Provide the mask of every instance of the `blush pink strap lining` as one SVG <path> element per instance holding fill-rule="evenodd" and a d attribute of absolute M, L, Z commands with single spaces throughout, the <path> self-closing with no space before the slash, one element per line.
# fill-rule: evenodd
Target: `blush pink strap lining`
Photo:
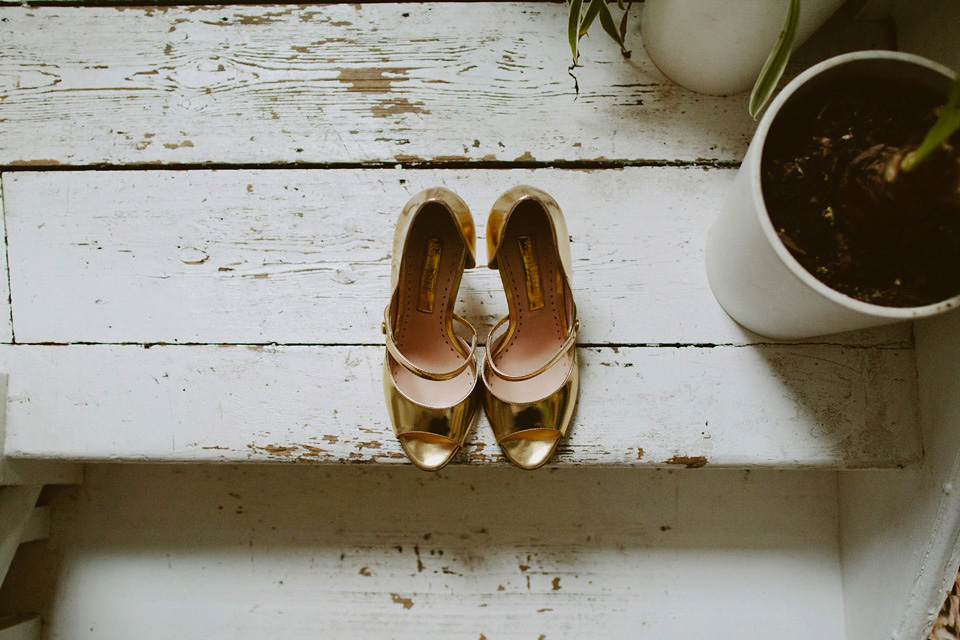
<path fill-rule="evenodd" d="M 453 318 L 468 329 L 472 336 L 467 357 L 463 363 L 455 369 L 445 372 L 431 372 L 416 366 L 400 352 L 393 339 L 393 330 L 390 318 L 390 305 L 385 308 L 382 331 L 386 336 L 386 349 L 394 359 L 405 368 L 418 376 L 432 380 L 439 381 L 450 380 L 461 374 L 470 364 L 474 359 L 478 338 L 478 332 L 469 322 L 457 314 L 453 314 Z M 460 336 L 456 336 L 465 347 L 467 343 Z"/>
<path fill-rule="evenodd" d="M 493 361 L 493 337 L 496 330 L 509 320 L 511 316 L 506 316 L 493 326 L 487 335 L 485 356 L 487 364 L 498 377 L 508 381 L 521 381 L 528 380 L 544 372 L 558 362 L 572 348 L 576 345 L 577 337 L 580 327 L 579 319 L 575 318 L 568 332 L 568 337 L 551 359 L 536 370 L 530 373 L 518 375 L 509 375 L 499 369 Z"/>

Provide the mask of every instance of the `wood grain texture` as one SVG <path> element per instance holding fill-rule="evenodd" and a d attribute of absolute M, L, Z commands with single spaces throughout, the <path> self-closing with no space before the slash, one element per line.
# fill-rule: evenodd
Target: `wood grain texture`
<path fill-rule="evenodd" d="M 486 264 L 484 233 L 488 208 L 507 187 L 525 182 L 548 190 L 563 207 L 573 242 L 574 289 L 582 323 L 581 344 L 746 344 L 764 340 L 733 323 L 716 302 L 707 283 L 703 253 L 709 227 L 735 175 L 734 170 L 668 167 L 599 171 L 543 170 L 375 170 L 278 171 L 22 172 L 4 174 L 17 342 L 381 344 L 382 312 L 389 296 L 390 249 L 397 216 L 411 193 L 439 184 L 458 192 L 472 208 L 480 235 L 478 263 Z M 508 311 L 498 272 L 482 268 L 465 273 L 459 308 L 483 333 Z M 912 340 L 908 324 L 820 339 L 839 344 L 907 346 Z"/>
<path fill-rule="evenodd" d="M 625 60 L 603 35 L 584 39 L 578 97 L 567 71 L 566 10 L 561 3 L 470 3 L 80 8 L 3 8 L 0 26 L 0 165 L 209 163 L 456 162 L 590 160 L 739 161 L 755 126 L 746 113 L 746 95 L 722 98 L 694 94 L 668 82 L 643 52 L 637 19 L 631 25 L 632 58 Z M 832 39 L 847 49 L 885 46 L 880 28 L 872 27 Z M 825 53 L 815 46 L 796 65 L 819 61 Z"/>
<path fill-rule="evenodd" d="M 2 179 L 0 179 L 0 236 L 3 240 L 3 254 L 0 258 L 0 343 L 10 343 L 13 339 L 12 319 L 10 309 L 9 281 L 7 267 L 5 212 L 2 185 Z"/>
<path fill-rule="evenodd" d="M 408 464 L 388 422 L 380 385 L 383 347 L 74 346 L 16 346 L 0 348 L 0 368 L 9 372 L 7 452 L 11 457 L 90 461 L 373 463 Z M 913 353 L 910 349 L 807 347 L 632 348 L 584 348 L 580 398 L 572 434 L 552 461 L 556 466 L 577 465 L 883 468 L 913 464 L 921 459 L 916 407 Z M 455 464 L 505 464 L 486 421 L 482 417 Z"/>
<path fill-rule="evenodd" d="M 767 640 L 774 627 L 780 640 L 843 640 L 835 482 L 834 473 L 719 472 L 677 473 L 613 469 L 561 470 L 551 474 L 522 474 L 510 469 L 455 469 L 433 477 L 408 469 L 369 468 L 171 467 L 103 465 L 91 468 L 85 487 L 55 492 L 52 552 L 36 559 L 33 581 L 58 576 L 52 602 L 43 611 L 50 640 L 74 638 L 78 629 L 105 639 L 197 638 L 242 640 L 269 637 L 323 636 L 330 639 L 387 636 L 394 638 L 593 638 L 601 628 L 605 638 L 677 638 L 709 628 L 710 638 L 721 640 Z"/>

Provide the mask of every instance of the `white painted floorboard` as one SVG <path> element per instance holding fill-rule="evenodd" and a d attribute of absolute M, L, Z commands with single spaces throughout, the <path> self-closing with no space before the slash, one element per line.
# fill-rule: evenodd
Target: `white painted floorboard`
<path fill-rule="evenodd" d="M 3 8 L 5 37 L 0 48 L 0 75 L 6 125 L 0 132 L 0 164 L 178 163 L 297 162 L 553 160 L 559 158 L 740 158 L 754 128 L 742 99 L 698 96 L 669 83 L 642 52 L 636 20 L 632 35 L 637 56 L 624 62 L 615 46 L 588 41 L 592 66 L 580 74 L 580 96 L 576 101 L 565 35 L 567 10 L 559 4 L 532 2 L 121 8 Z"/>
<path fill-rule="evenodd" d="M 9 372 L 6 452 L 10 457 L 86 461 L 407 463 L 387 418 L 380 379 L 384 347 L 107 346 L 14 346 L 0 347 L 0 367 Z M 581 395 L 572 432 L 551 463 L 558 465 L 577 465 L 885 468 L 916 464 L 922 455 L 916 411 L 915 368 L 912 349 L 852 348 L 806 345 L 796 346 L 689 348 L 582 348 Z M 455 463 L 505 464 L 484 417 Z"/>
<path fill-rule="evenodd" d="M 557 464 L 770 466 L 847 468 L 904 466 L 921 459 L 910 327 L 903 325 L 821 339 L 818 343 L 760 347 L 716 305 L 704 275 L 702 248 L 715 209 L 734 171 L 671 167 L 592 172 L 559 170 L 410 171 L 374 170 L 276 171 L 25 172 L 4 174 L 15 324 L 19 343 L 58 343 L 0 350 L 0 362 L 11 375 L 7 454 L 15 458 L 72 460 L 404 462 L 385 415 L 380 384 L 382 310 L 389 293 L 390 244 L 397 213 L 409 195 L 436 183 L 452 188 L 474 205 L 478 227 L 484 229 L 487 204 L 509 185 L 526 182 L 548 188 L 566 209 L 574 244 L 574 287 L 582 321 L 586 370 L 574 435 L 557 458 Z M 483 331 L 507 311 L 498 273 L 481 268 L 466 275 L 460 310 Z M 502 461 L 484 420 L 461 458 L 470 462 Z M 245 347 L 143 345 L 177 343 L 316 345 L 258 350 Z M 132 343 L 124 346 L 69 346 L 76 343 Z M 481 234 L 479 257 L 483 263 L 486 247 Z"/>
<path fill-rule="evenodd" d="M 9 280 L 7 276 L 7 262 L 6 255 L 7 243 L 5 221 L 5 211 L 4 207 L 5 201 L 3 197 L 2 186 L 2 181 L 0 181 L 0 231 L 4 240 L 4 252 L 3 259 L 0 263 L 0 343 L 7 343 L 11 342 L 13 337 L 9 289 Z"/>
<path fill-rule="evenodd" d="M 84 487 L 59 489 L 52 497 L 54 520 L 49 552 L 36 559 L 34 583 L 50 568 L 59 576 L 45 617 L 47 638 L 247 639 L 271 637 L 514 638 L 642 638 L 654 640 L 693 637 L 736 640 L 835 640 L 844 639 L 835 474 L 826 472 L 723 472 L 681 473 L 604 469 L 527 474 L 511 469 L 457 469 L 430 476 L 412 469 L 338 468 L 96 466 L 89 469 Z"/>
<path fill-rule="evenodd" d="M 427 187 L 441 185 L 460 193 L 471 208 L 479 231 L 478 262 L 486 265 L 485 224 L 490 207 L 499 194 L 515 184 L 531 184 L 549 191 L 563 208 L 573 242 L 573 284 L 582 326 L 580 341 L 587 344 L 743 344 L 765 340 L 744 330 L 725 314 L 710 292 L 704 265 L 705 238 L 735 176 L 735 170 L 669 167 L 595 171 L 543 170 L 108 171 L 4 173 L 14 317 L 18 342 L 381 344 L 380 326 L 390 290 L 390 254 L 396 220 L 409 196 Z M 481 267 L 465 274 L 459 309 L 483 334 L 508 311 L 499 273 Z M 907 347 L 912 340 L 908 324 L 817 340 L 837 344 L 894 344 Z"/>
<path fill-rule="evenodd" d="M 566 8 L 560 3 L 464 3 L 150 7 L 4 7 L 0 43 L 0 87 L 4 124 L 0 131 L 0 165 L 205 163 L 458 162 L 588 160 L 740 160 L 756 124 L 747 116 L 747 96 L 719 97 L 697 95 L 668 82 L 644 53 L 639 31 L 639 6 L 634 6 L 628 38 L 633 57 L 626 61 L 601 32 L 583 40 L 578 97 L 567 71 L 571 59 L 566 38 Z M 888 30 L 879 22 L 844 27 L 798 51 L 795 66 L 801 68 L 837 52 L 889 46 Z"/>

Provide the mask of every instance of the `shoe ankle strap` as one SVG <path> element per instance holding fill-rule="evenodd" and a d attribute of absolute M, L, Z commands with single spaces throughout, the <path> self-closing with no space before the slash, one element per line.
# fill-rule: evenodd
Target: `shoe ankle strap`
<path fill-rule="evenodd" d="M 469 351 L 465 360 L 460 366 L 452 370 L 444 372 L 434 372 L 423 369 L 414 364 L 400 352 L 393 338 L 393 330 L 390 315 L 390 305 L 386 306 L 384 314 L 384 320 L 381 326 L 382 331 L 386 337 L 386 347 L 389 354 L 402 366 L 414 374 L 424 378 L 436 381 L 443 381 L 452 379 L 461 374 L 474 361 L 478 338 L 478 332 L 470 323 L 457 314 L 453 314 L 453 319 L 463 325 L 471 332 L 472 338 L 468 347 Z M 459 336 L 454 336 L 466 347 L 467 342 Z"/>
<path fill-rule="evenodd" d="M 486 341 L 485 358 L 487 364 L 497 377 L 507 381 L 521 381 L 530 379 L 542 373 L 554 365 L 570 351 L 576 345 L 580 324 L 579 319 L 575 317 L 572 324 L 569 328 L 567 338 L 554 355 L 544 364 L 536 370 L 530 373 L 518 375 L 508 375 L 496 366 L 493 359 L 493 335 L 503 324 L 509 320 L 511 316 L 506 316 L 493 326 L 488 333 Z"/>

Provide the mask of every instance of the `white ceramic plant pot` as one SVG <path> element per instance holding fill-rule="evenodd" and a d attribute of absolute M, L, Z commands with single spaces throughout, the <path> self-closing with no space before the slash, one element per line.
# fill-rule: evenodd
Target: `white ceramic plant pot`
<path fill-rule="evenodd" d="M 726 312 L 743 326 L 761 335 L 778 339 L 806 338 L 929 316 L 960 306 L 960 295 L 928 306 L 904 308 L 885 307 L 862 302 L 838 292 L 817 279 L 798 262 L 780 240 L 769 218 L 761 188 L 761 160 L 769 130 L 784 105 L 800 96 L 817 91 L 823 84 L 844 77 L 912 78 L 947 93 L 954 76 L 948 68 L 916 55 L 885 51 L 862 51 L 838 56 L 811 67 L 787 85 L 771 104 L 760 123 L 726 201 L 709 235 L 706 251 L 707 274 L 713 293 Z"/>
<path fill-rule="evenodd" d="M 641 19 L 642 41 L 647 53 L 661 71 L 674 82 L 696 92 L 718 95 L 730 95 L 748 90 L 753 86 L 782 28 L 788 7 L 788 0 L 646 0 Z M 799 46 L 843 4 L 844 0 L 802 0 L 798 29 L 795 46 Z"/>

